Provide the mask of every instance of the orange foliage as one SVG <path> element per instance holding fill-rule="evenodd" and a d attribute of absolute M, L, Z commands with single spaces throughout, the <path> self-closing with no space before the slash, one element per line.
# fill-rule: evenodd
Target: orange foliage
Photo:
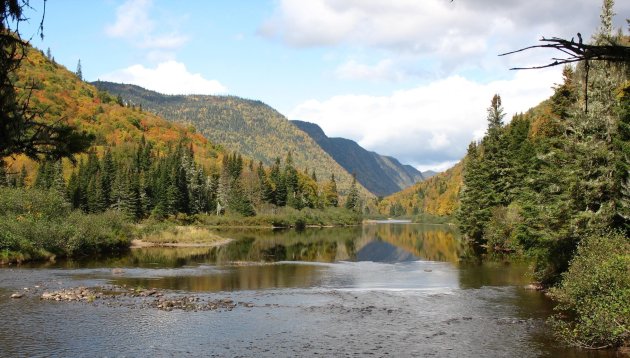
<path fill-rule="evenodd" d="M 19 70 L 17 86 L 20 93 L 25 95 L 24 88 L 34 85 L 30 105 L 34 108 L 42 111 L 44 120 L 55 121 L 62 120 L 97 136 L 92 148 L 102 153 L 104 146 L 122 145 L 126 143 L 139 143 L 142 137 L 153 143 L 155 148 L 162 152 L 182 140 L 192 144 L 196 159 L 206 168 L 216 168 L 218 164 L 218 153 L 223 149 L 211 143 L 201 135 L 190 130 L 186 126 L 172 123 L 154 114 L 120 106 L 111 95 L 101 92 L 93 86 L 78 79 L 76 75 L 65 68 L 48 60 L 39 50 L 29 48 L 27 58 L 23 61 Z M 21 155 L 15 158 L 8 158 L 7 163 L 18 172 L 24 165 L 29 174 L 27 180 L 30 184 L 34 179 L 37 164 Z M 70 172 L 70 162 L 64 164 L 66 174 Z"/>

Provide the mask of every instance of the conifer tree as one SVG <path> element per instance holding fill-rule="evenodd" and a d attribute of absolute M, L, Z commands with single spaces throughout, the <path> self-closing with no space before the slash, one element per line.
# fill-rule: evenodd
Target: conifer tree
<path fill-rule="evenodd" d="M 337 207 L 339 204 L 339 196 L 337 190 L 336 182 L 334 174 L 332 174 L 330 180 L 326 184 L 323 189 L 324 205 L 326 207 Z"/>
<path fill-rule="evenodd" d="M 82 68 L 81 64 L 81 60 L 79 58 L 77 65 L 76 72 L 75 72 L 79 80 L 83 80 Z"/>
<path fill-rule="evenodd" d="M 353 173 L 353 178 L 348 195 L 346 199 L 345 208 L 357 212 L 361 212 L 361 206 L 359 194 L 356 184 L 356 174 Z"/>

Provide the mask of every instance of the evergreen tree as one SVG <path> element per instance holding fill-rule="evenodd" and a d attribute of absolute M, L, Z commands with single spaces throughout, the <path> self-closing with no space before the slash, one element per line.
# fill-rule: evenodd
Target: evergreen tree
<path fill-rule="evenodd" d="M 101 183 L 100 185 L 102 190 L 103 209 L 106 209 L 110 207 L 112 203 L 112 185 L 115 179 L 116 172 L 115 165 L 111 151 L 108 147 L 102 159 L 102 162 L 100 166 L 102 168 Z"/>
<path fill-rule="evenodd" d="M 39 165 L 35 180 L 34 187 L 40 189 L 50 189 L 52 183 L 52 179 L 51 170 L 49 161 L 42 161 Z M 6 174 L 3 176 L 6 184 Z"/>
<path fill-rule="evenodd" d="M 357 175 L 353 174 L 353 178 L 348 195 L 346 199 L 345 208 L 356 212 L 360 212 L 361 210 L 361 206 L 359 194 L 356 184 L 356 176 Z"/>
<path fill-rule="evenodd" d="M 491 106 L 487 109 L 488 114 L 487 118 L 488 124 L 488 128 L 487 133 L 489 134 L 494 131 L 498 131 L 503 125 L 503 119 L 505 115 L 502 105 L 501 98 L 498 94 L 495 94 L 491 101 Z"/>
<path fill-rule="evenodd" d="M 329 182 L 324 186 L 323 193 L 323 201 L 325 207 L 337 207 L 339 203 L 339 196 L 337 190 L 336 182 L 334 174 L 332 174 Z"/>
<path fill-rule="evenodd" d="M 75 72 L 79 80 L 83 80 L 82 69 L 81 65 L 81 61 L 79 58 L 77 65 L 76 72 Z"/>
<path fill-rule="evenodd" d="M 463 184 L 460 196 L 460 209 L 457 215 L 460 229 L 463 235 L 473 242 L 479 245 L 483 244 L 483 234 L 485 227 L 491 216 L 487 180 L 480 153 L 480 149 L 475 142 L 472 142 L 468 148 L 464 169 Z"/>

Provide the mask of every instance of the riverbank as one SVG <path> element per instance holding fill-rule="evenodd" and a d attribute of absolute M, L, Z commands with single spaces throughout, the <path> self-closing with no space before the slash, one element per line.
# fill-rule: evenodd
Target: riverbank
<path fill-rule="evenodd" d="M 82 258 L 98 256 L 118 255 L 131 247 L 133 239 L 160 245 L 215 245 L 215 241 L 225 240 L 213 234 L 207 229 L 232 227 L 241 228 L 294 228 L 299 230 L 309 227 L 325 227 L 361 225 L 362 218 L 361 214 L 342 208 L 308 209 L 297 210 L 289 207 L 277 208 L 267 208 L 256 216 L 248 217 L 232 214 L 223 215 L 201 214 L 192 215 L 180 214 L 157 220 L 149 218 L 136 225 L 123 212 L 112 210 L 95 214 L 72 209 L 66 199 L 56 191 L 47 190 L 0 188 L 0 265 L 7 265 L 32 261 L 52 261 L 65 258 Z"/>

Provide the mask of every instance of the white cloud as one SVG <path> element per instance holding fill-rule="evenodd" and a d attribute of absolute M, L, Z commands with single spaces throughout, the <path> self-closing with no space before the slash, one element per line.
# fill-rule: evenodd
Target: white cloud
<path fill-rule="evenodd" d="M 350 46 L 354 48 L 378 48 L 398 54 L 412 54 L 420 58 L 432 55 L 439 64 L 439 70 L 451 73 L 459 66 L 473 66 L 490 70 L 499 62 L 507 68 L 522 65 L 541 64 L 553 56 L 546 52 L 530 52 L 497 60 L 497 54 L 534 44 L 543 35 L 571 38 L 579 31 L 586 35 L 598 26 L 602 0 L 572 0 L 570 6 L 564 1 L 534 0 L 529 1 L 513 0 L 498 1 L 494 0 L 457 1 L 439 0 L 308 0 L 280 0 L 273 15 L 260 26 L 259 33 L 269 38 L 277 39 L 290 46 L 305 47 Z M 618 14 L 630 14 L 630 2 L 617 1 L 615 9 Z M 350 70 L 357 65 L 350 63 L 341 66 L 340 70 Z M 623 16 L 616 16 L 617 25 L 625 27 Z"/>
<path fill-rule="evenodd" d="M 168 33 L 156 33 L 156 22 L 149 15 L 152 5 L 152 0 L 128 0 L 117 8 L 116 13 L 116 19 L 114 23 L 106 26 L 105 33 L 110 37 L 126 39 L 140 48 L 153 49 L 176 49 L 182 46 L 189 39 L 187 37 L 172 31 Z M 162 25 L 166 21 L 160 21 Z"/>
<path fill-rule="evenodd" d="M 154 68 L 148 68 L 138 64 L 99 77 L 104 80 L 115 82 L 133 84 L 165 94 L 214 94 L 227 92 L 227 88 L 218 81 L 205 79 L 198 73 L 193 74 L 189 72 L 184 64 L 176 61 L 167 61 L 159 64 Z"/>
<path fill-rule="evenodd" d="M 151 0 L 128 0 L 117 8 L 116 15 L 116 22 L 107 26 L 105 30 L 106 34 L 112 37 L 124 37 L 142 35 L 149 31 L 153 28 L 153 23 L 148 16 L 148 11 L 151 5 Z"/>
<path fill-rule="evenodd" d="M 333 97 L 324 101 L 309 100 L 295 107 L 289 114 L 289 118 L 303 120 L 319 124 L 329 136 L 345 137 L 355 140 L 367 149 L 395 157 L 403 162 L 424 168 L 440 168 L 463 157 L 471 140 L 480 138 L 486 130 L 486 110 L 493 95 L 499 92 L 509 120 L 513 114 L 526 111 L 551 95 L 554 82 L 561 82 L 560 69 L 549 69 L 544 71 L 517 72 L 512 80 L 494 81 L 486 84 L 478 83 L 456 75 L 413 88 L 394 92 L 387 96 L 346 95 Z"/>
<path fill-rule="evenodd" d="M 389 59 L 385 59 L 374 65 L 368 65 L 360 63 L 354 60 L 350 60 L 339 66 L 337 68 L 335 72 L 336 77 L 343 79 L 362 80 L 374 80 L 378 81 L 385 80 L 389 80 L 398 81 L 403 79 L 406 74 L 401 69 L 397 67 L 393 60 Z"/>

